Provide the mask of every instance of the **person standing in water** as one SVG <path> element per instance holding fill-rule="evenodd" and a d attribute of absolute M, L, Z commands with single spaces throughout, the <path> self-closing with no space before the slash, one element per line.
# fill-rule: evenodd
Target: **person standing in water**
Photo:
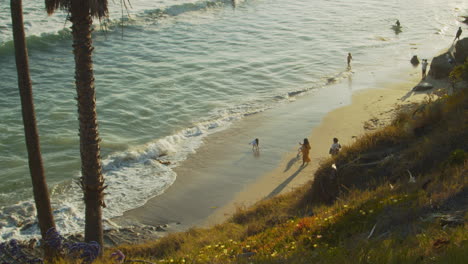
<path fill-rule="evenodd" d="M 396 22 L 396 26 L 399 27 L 402 25 L 400 23 L 398 19 Z"/>
<path fill-rule="evenodd" d="M 311 160 L 309 156 L 309 153 L 311 148 L 309 142 L 307 138 L 304 138 L 303 143 L 298 142 L 301 146 L 301 149 L 303 162 L 301 166 L 305 166 L 304 165 L 309 163 Z"/>
<path fill-rule="evenodd" d="M 348 67 L 352 67 L 350 65 L 352 58 L 352 57 L 351 53 L 348 53 L 347 59 L 347 63 Z"/>
<path fill-rule="evenodd" d="M 258 152 L 259 150 L 259 139 L 257 138 L 255 138 L 252 142 L 248 143 L 252 145 L 252 149 L 254 152 Z"/>

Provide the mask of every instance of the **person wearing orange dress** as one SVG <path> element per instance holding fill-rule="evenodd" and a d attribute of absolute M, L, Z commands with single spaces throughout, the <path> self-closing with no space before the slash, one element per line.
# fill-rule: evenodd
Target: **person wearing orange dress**
<path fill-rule="evenodd" d="M 303 143 L 298 143 L 301 145 L 301 149 L 303 161 L 303 164 L 300 166 L 304 166 L 304 165 L 309 163 L 311 160 L 309 156 L 309 152 L 311 148 L 309 142 L 307 138 L 304 138 L 304 139 Z"/>

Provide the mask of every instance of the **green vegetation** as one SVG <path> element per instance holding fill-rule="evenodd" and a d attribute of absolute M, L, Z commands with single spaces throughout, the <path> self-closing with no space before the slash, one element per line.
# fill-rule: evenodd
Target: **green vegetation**
<path fill-rule="evenodd" d="M 450 74 L 449 78 L 450 78 L 451 81 L 455 82 L 463 80 L 468 81 L 468 59 L 466 59 L 464 64 L 460 65 L 457 65 Z"/>
<path fill-rule="evenodd" d="M 260 202 L 251 208 L 239 208 L 237 213 L 227 222 L 209 229 L 193 228 L 186 232 L 171 234 L 159 240 L 139 245 L 125 245 L 118 247 L 126 256 L 126 262 L 177 263 L 409 263 L 465 263 L 468 258 L 468 141 L 468 90 L 464 90 L 452 96 L 443 96 L 436 99 L 430 97 L 424 102 L 401 111 L 395 118 L 392 124 L 372 134 L 364 135 L 351 146 L 344 148 L 338 156 L 323 163 L 315 175 L 315 180 L 293 192 Z M 105 258 L 117 249 L 107 249 Z M 101 263 L 115 263 L 108 259 L 102 259 Z M 337 170 L 332 168 L 332 164 L 336 164 Z"/>

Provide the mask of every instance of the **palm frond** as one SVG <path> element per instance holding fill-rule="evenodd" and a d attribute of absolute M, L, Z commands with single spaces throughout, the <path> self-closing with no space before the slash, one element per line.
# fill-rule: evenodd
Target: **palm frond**
<path fill-rule="evenodd" d="M 108 0 L 45 0 L 45 4 L 47 12 L 49 15 L 53 14 L 56 10 L 60 9 L 70 11 L 73 1 L 80 1 L 84 3 L 83 6 L 89 6 L 90 15 L 93 17 L 102 18 L 108 16 Z"/>

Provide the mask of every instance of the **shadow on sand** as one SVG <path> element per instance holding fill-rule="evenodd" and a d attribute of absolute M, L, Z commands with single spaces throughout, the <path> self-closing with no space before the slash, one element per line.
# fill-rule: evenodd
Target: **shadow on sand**
<path fill-rule="evenodd" d="M 424 94 L 429 95 L 434 92 L 440 88 L 443 88 L 448 89 L 449 93 L 450 91 L 450 87 L 446 84 L 444 84 L 444 80 L 437 80 L 433 78 L 429 76 L 424 79 L 421 80 L 415 87 L 409 91 L 403 96 L 399 99 L 402 101 L 405 101 L 413 95 L 418 94 Z M 428 89 L 420 90 L 414 88 L 425 84 L 427 84 Z"/>
<path fill-rule="evenodd" d="M 294 157 L 287 163 L 285 170 L 282 172 L 287 172 L 296 162 L 300 160 L 300 155 L 298 155 Z"/>
<path fill-rule="evenodd" d="M 299 169 L 295 172 L 289 177 L 279 185 L 269 194 L 262 200 L 265 200 L 275 196 L 281 192 L 299 173 L 304 169 L 307 165 L 297 168 Z"/>

